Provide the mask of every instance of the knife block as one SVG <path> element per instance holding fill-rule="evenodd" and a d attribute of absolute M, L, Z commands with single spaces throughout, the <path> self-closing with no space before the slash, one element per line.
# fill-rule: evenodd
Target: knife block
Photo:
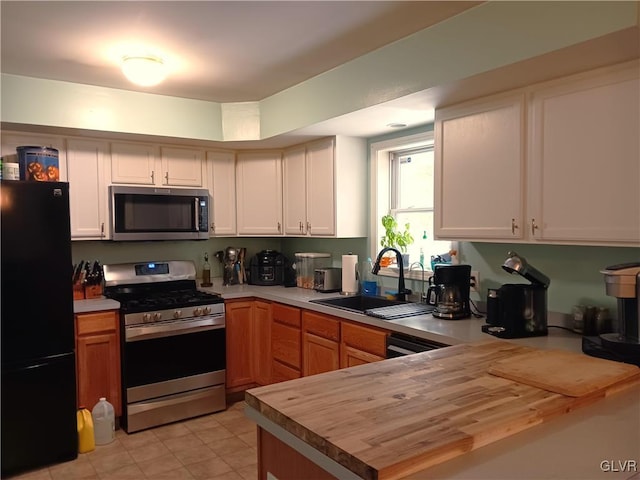
<path fill-rule="evenodd" d="M 86 299 L 99 298 L 102 296 L 103 290 L 102 285 L 88 285 L 84 287 L 84 298 Z"/>
<path fill-rule="evenodd" d="M 83 286 L 79 284 L 74 284 L 73 287 L 73 300 L 80 300 L 85 299 L 85 294 Z"/>

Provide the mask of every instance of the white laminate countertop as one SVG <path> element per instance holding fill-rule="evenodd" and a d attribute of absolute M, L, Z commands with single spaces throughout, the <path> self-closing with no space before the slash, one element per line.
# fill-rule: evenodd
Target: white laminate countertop
<path fill-rule="evenodd" d="M 207 292 L 220 294 L 225 300 L 229 300 L 252 297 L 281 303 L 318 312 L 409 335 L 450 345 L 495 338 L 482 332 L 481 327 L 485 322 L 485 318 L 474 318 L 458 320 L 444 320 L 435 318 L 431 315 L 421 315 L 395 320 L 384 320 L 353 312 L 309 302 L 313 300 L 340 297 L 339 293 L 320 293 L 313 290 L 294 287 L 241 285 L 229 286 L 215 285 L 200 290 Z M 558 349 L 581 352 L 581 336 L 556 328 L 550 328 L 548 336 L 515 339 L 508 340 L 523 345 L 545 349 Z M 117 301 L 103 297 L 99 298 L 74 301 L 74 313 L 83 313 L 119 309 L 121 305 Z"/>
<path fill-rule="evenodd" d="M 475 318 L 459 320 L 444 320 L 435 318 L 429 314 L 388 321 L 349 311 L 309 302 L 313 300 L 340 297 L 339 293 L 320 293 L 313 290 L 294 287 L 241 285 L 225 286 L 215 285 L 212 287 L 200 289 L 204 291 L 218 293 L 226 300 L 253 297 L 286 304 L 378 327 L 424 339 L 452 345 L 496 338 L 481 332 L 481 327 L 485 322 L 485 318 Z M 549 328 L 549 334 L 545 336 L 507 340 L 523 345 L 545 349 L 558 349 L 581 352 L 581 336 L 558 328 Z"/>
<path fill-rule="evenodd" d="M 110 310 L 118 310 L 120 307 L 120 303 L 114 300 L 104 297 L 99 298 L 78 300 L 74 301 L 74 314 L 83 313 L 94 312 Z"/>

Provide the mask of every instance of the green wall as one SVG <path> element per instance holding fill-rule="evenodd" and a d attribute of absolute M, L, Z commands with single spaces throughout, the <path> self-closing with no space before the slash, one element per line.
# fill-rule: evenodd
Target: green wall
<path fill-rule="evenodd" d="M 528 283 L 525 279 L 517 275 L 510 275 L 501 268 L 508 251 L 512 250 L 525 257 L 528 262 L 552 280 L 548 290 L 548 306 L 550 311 L 570 313 L 572 305 L 583 304 L 606 307 L 615 313 L 617 303 L 615 298 L 606 296 L 603 275 L 598 272 L 607 266 L 634 261 L 640 263 L 640 248 L 549 245 L 480 243 L 460 242 L 459 247 L 462 262 L 470 264 L 480 273 L 480 292 L 473 297 L 485 300 L 487 288 L 495 288 L 505 283 Z"/>
<path fill-rule="evenodd" d="M 74 263 L 84 260 L 99 260 L 102 264 L 171 260 L 191 260 L 195 262 L 200 277 L 204 260 L 204 253 L 208 251 L 212 270 L 212 277 L 222 277 L 221 264 L 213 257 L 214 253 L 230 246 L 237 248 L 247 248 L 247 258 L 264 249 L 273 249 L 280 250 L 282 239 L 278 238 L 217 238 L 201 241 L 160 241 L 128 242 L 98 241 L 72 241 L 72 257 Z M 214 287 L 222 283 L 214 280 Z"/>

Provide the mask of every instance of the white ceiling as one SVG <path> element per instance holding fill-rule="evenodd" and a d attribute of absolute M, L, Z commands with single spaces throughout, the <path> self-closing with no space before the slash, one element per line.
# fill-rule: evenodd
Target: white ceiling
<path fill-rule="evenodd" d="M 219 102 L 258 101 L 470 8 L 481 2 L 423 1 L 162 1 L 157 2 L 73 1 L 4 1 L 0 2 L 1 26 L 1 69 L 4 73 Z M 393 102 L 337 119 L 340 133 L 361 136 L 382 134 L 388 118 L 406 118 L 405 123 L 413 126 L 417 117 L 423 123 L 433 112 L 432 108 Z M 142 46 L 162 54 L 173 73 L 161 84 L 147 89 L 129 84 L 119 70 L 119 60 L 133 46 Z"/>

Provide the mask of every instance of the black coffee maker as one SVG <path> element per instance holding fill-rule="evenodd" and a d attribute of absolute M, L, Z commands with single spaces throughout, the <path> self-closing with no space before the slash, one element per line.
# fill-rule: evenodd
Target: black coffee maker
<path fill-rule="evenodd" d="M 434 285 L 429 287 L 427 294 L 427 304 L 435 306 L 432 315 L 437 318 L 453 320 L 467 318 L 471 316 L 469 297 L 470 297 L 471 265 L 435 265 L 434 270 L 434 275 L 428 281 Z"/>
<path fill-rule="evenodd" d="M 514 252 L 508 252 L 508 257 L 502 266 L 505 271 L 522 276 L 531 282 L 531 284 L 505 284 L 497 289 L 488 289 L 487 300 L 487 323 L 481 327 L 483 332 L 502 338 L 517 338 L 547 335 L 547 291 L 550 281 L 548 277 L 527 263 L 526 259 Z"/>

